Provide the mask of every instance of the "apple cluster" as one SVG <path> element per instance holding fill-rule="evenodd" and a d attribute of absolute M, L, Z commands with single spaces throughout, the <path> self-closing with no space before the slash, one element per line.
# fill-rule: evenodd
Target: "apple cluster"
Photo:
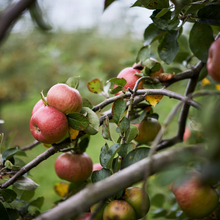
<path fill-rule="evenodd" d="M 121 220 L 134 220 L 143 218 L 148 212 L 150 208 L 150 200 L 148 194 L 145 192 L 139 187 L 129 187 L 127 188 L 126 188 L 122 197 L 116 200 L 113 200 L 108 203 L 105 203 L 99 211 L 95 217 L 96 220 L 112 220 L 116 219 Z M 98 205 L 98 204 L 94 204 L 90 209 L 92 214 L 96 209 Z M 142 207 L 143 201 L 144 198 L 145 200 L 144 208 Z"/>
<path fill-rule="evenodd" d="M 79 112 L 82 108 L 83 103 L 82 98 L 78 90 L 67 85 L 68 84 L 58 83 L 50 88 L 44 101 L 42 99 L 37 102 L 32 111 L 30 122 L 30 130 L 34 138 L 40 142 L 47 144 L 51 144 L 59 142 L 68 134 L 68 121 L 66 115 L 72 113 Z"/>

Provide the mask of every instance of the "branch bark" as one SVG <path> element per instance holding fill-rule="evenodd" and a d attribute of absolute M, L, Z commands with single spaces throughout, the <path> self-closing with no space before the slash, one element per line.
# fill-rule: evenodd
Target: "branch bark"
<path fill-rule="evenodd" d="M 114 195 L 118 192 L 142 180 L 145 172 L 149 169 L 149 158 L 146 158 L 138 162 L 103 180 L 93 184 L 90 184 L 78 193 L 71 197 L 65 201 L 60 203 L 55 207 L 44 213 L 38 216 L 35 220 L 55 220 L 73 218 L 89 209 L 92 205 L 102 200 Z M 172 165 L 176 166 L 190 161 L 194 158 L 194 155 L 204 155 L 204 148 L 201 144 L 200 146 L 195 146 L 180 148 L 170 149 L 158 154 L 154 155 L 151 159 L 151 167 L 149 171 L 151 175 L 159 172 Z"/>

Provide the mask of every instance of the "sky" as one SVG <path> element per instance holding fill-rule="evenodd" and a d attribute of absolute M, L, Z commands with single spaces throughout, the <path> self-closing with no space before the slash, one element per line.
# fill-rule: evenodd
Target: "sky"
<path fill-rule="evenodd" d="M 129 8 L 136 0 L 123 0 L 117 1 L 110 5 L 103 13 L 104 0 L 93 0 L 95 1 L 87 0 L 61 0 L 38 0 L 43 12 L 46 12 L 46 16 L 48 19 L 54 30 L 60 29 L 66 31 L 71 31 L 84 28 L 91 28 L 95 26 L 99 29 L 100 33 L 107 34 L 113 36 L 120 36 L 124 34 L 128 30 L 134 34 L 142 37 L 145 29 L 151 22 L 150 15 L 153 12 L 144 8 L 137 7 Z M 30 22 L 30 17 L 27 12 L 24 17 L 26 18 L 17 23 L 14 29 L 15 32 L 22 29 L 27 30 L 32 28 L 32 24 Z"/>

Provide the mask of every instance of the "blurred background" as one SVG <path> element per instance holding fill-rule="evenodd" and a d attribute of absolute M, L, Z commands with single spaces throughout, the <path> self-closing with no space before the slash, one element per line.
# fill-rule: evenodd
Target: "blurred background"
<path fill-rule="evenodd" d="M 80 76 L 80 84 L 78 89 L 83 97 L 88 98 L 94 106 L 105 99 L 102 97 L 91 93 L 87 90 L 86 83 L 95 78 L 100 78 L 105 86 L 107 79 L 114 77 L 125 67 L 132 66 L 139 50 L 143 45 L 143 34 L 145 29 L 151 22 L 150 16 L 152 11 L 139 7 L 129 8 L 136 1 L 124 0 L 116 1 L 103 13 L 104 0 L 89 1 L 65 0 L 61 1 L 55 0 L 40 1 L 39 4 L 41 8 L 45 19 L 53 28 L 49 31 L 45 32 L 38 28 L 31 19 L 29 12 L 24 13 L 11 31 L 10 35 L 5 39 L 0 48 L 0 119 L 4 120 L 4 124 L 0 126 L 0 133 L 5 133 L 5 140 L 10 141 L 10 147 L 18 146 L 23 147 L 33 142 L 34 140 L 29 130 L 29 123 L 32 109 L 35 104 L 40 98 L 40 92 L 43 90 L 45 97 L 49 88 L 53 85 L 59 82 L 65 82 L 70 76 Z M 35 193 L 35 197 L 44 195 L 45 201 L 42 211 L 49 209 L 55 204 L 52 203 L 60 198 L 53 190 L 54 185 L 61 180 L 56 175 L 53 168 L 55 159 L 58 155 L 56 154 L 29 172 L 31 178 L 40 185 Z M 86 152 L 91 156 L 94 163 L 99 162 L 99 154 L 101 147 L 105 144 L 105 140 L 98 134 L 91 138 L 91 142 Z M 162 124 L 168 113 L 177 102 L 177 101 L 165 97 L 153 110 L 160 115 L 159 120 Z M 29 162 L 38 155 L 46 150 L 41 144 L 27 152 L 27 157 L 22 158 L 25 162 Z M 170 87 L 169 89 L 183 94 L 187 82 L 181 82 L 178 84 Z M 177 127 L 177 116 L 166 135 L 170 136 L 174 134 Z M 14 1 L 9 0 L 0 2 L 0 10 L 4 10 L 8 5 Z M 160 61 L 156 50 L 155 50 L 157 42 L 152 45 L 152 55 Z M 166 72 L 169 67 L 162 63 Z M 182 70 L 175 69 L 177 72 Z"/>

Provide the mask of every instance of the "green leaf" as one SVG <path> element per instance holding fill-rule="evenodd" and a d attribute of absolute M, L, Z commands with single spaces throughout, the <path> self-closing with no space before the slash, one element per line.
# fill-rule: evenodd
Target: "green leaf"
<path fill-rule="evenodd" d="M 158 14 L 157 12 L 156 18 L 159 18 L 163 16 L 168 12 L 171 10 L 168 8 L 163 8 Z"/>
<path fill-rule="evenodd" d="M 138 148 L 128 153 L 122 162 L 122 169 L 123 169 L 143 159 L 147 157 L 150 149 L 145 147 L 140 147 L 142 148 Z"/>
<path fill-rule="evenodd" d="M 130 123 L 133 124 L 137 124 L 141 122 L 146 116 L 147 112 L 145 111 L 143 111 L 140 116 L 139 116 L 131 121 Z"/>
<path fill-rule="evenodd" d="M 88 147 L 90 140 L 90 135 L 84 135 L 80 140 L 79 145 L 79 149 L 81 152 L 85 152 L 87 147 Z"/>
<path fill-rule="evenodd" d="M 78 131 L 85 130 L 89 125 L 89 119 L 85 116 L 82 114 L 78 113 L 75 113 L 67 115 L 68 121 L 69 126 L 76 130 L 80 130 Z"/>
<path fill-rule="evenodd" d="M 93 93 L 98 94 L 103 92 L 103 85 L 101 80 L 97 78 L 96 78 L 91 81 L 87 83 L 87 87 L 89 91 Z"/>
<path fill-rule="evenodd" d="M 6 209 L 0 200 L 0 220 L 10 220 L 9 217 L 9 216 Z"/>
<path fill-rule="evenodd" d="M 13 191 L 18 195 L 16 196 L 22 200 L 26 201 L 26 202 L 31 200 L 35 194 L 35 191 L 31 190 L 20 190 L 16 188 L 13 186 L 12 190 L 13 188 Z"/>
<path fill-rule="evenodd" d="M 8 160 L 6 160 L 4 165 L 5 165 L 6 168 L 11 169 L 18 169 L 19 167 L 12 164 L 12 162 Z"/>
<path fill-rule="evenodd" d="M 175 16 L 177 17 L 184 7 L 188 5 L 193 1 L 191 0 L 173 0 L 173 2 L 175 5 Z"/>
<path fill-rule="evenodd" d="M 122 87 L 124 87 L 126 85 L 127 81 L 123 78 L 112 78 L 109 80 L 107 81 L 110 82 Z"/>
<path fill-rule="evenodd" d="M 126 138 L 125 139 L 126 143 L 130 143 L 138 134 L 139 132 L 137 128 L 137 127 L 131 124 L 130 127 L 126 133 Z"/>
<path fill-rule="evenodd" d="M 77 77 L 72 77 L 68 78 L 68 80 L 66 82 L 67 85 L 73 88 L 77 89 L 79 85 L 79 76 Z"/>
<path fill-rule="evenodd" d="M 102 129 L 102 135 L 104 139 L 112 141 L 112 140 L 109 127 L 109 118 L 106 116 L 103 122 Z"/>
<path fill-rule="evenodd" d="M 104 6 L 104 10 L 108 9 L 106 8 L 108 7 L 116 0 L 105 0 Z"/>
<path fill-rule="evenodd" d="M 130 127 L 130 122 L 128 118 L 124 116 L 120 122 L 119 123 L 119 128 L 122 135 L 126 132 L 127 132 L 127 131 Z"/>
<path fill-rule="evenodd" d="M 25 177 L 21 177 L 12 185 L 15 187 L 20 190 L 36 190 L 39 185 L 29 178 Z"/>
<path fill-rule="evenodd" d="M 93 106 L 88 99 L 84 98 L 82 98 L 83 102 L 83 107 L 87 107 L 92 109 L 93 107 Z"/>
<path fill-rule="evenodd" d="M 17 196 L 17 195 L 13 190 L 9 189 L 2 189 L 1 188 L 0 193 L 5 201 L 5 202 L 9 203 L 13 201 Z"/>
<path fill-rule="evenodd" d="M 159 208 L 163 207 L 163 203 L 165 202 L 165 196 L 163 194 L 159 193 L 155 195 L 154 195 L 152 199 L 151 197 L 151 205 L 155 206 Z"/>
<path fill-rule="evenodd" d="M 151 44 L 154 38 L 160 34 L 160 33 L 164 31 L 165 30 L 163 30 L 159 28 L 153 23 L 152 23 L 145 29 L 144 34 L 144 46 Z"/>
<path fill-rule="evenodd" d="M 179 49 L 179 46 L 177 40 L 179 34 L 178 30 L 172 30 L 174 31 L 170 31 L 164 36 L 163 37 L 158 47 L 158 53 L 161 59 L 162 60 L 166 63 L 169 64 L 173 61 L 177 54 Z"/>
<path fill-rule="evenodd" d="M 196 22 L 193 26 L 190 32 L 189 41 L 190 47 L 194 55 L 200 60 L 204 62 L 206 62 L 208 57 L 208 51 L 211 44 L 214 41 L 212 28 L 207 24 L 203 23 L 200 23 Z"/>
<path fill-rule="evenodd" d="M 41 208 L 44 202 L 44 197 L 38 197 L 38 198 L 34 200 L 29 203 L 29 206 L 33 206 L 39 208 L 37 209 L 41 209 Z"/>
<path fill-rule="evenodd" d="M 131 7 L 139 6 L 140 7 L 144 7 L 148 9 L 159 9 L 168 8 L 169 6 L 169 1 L 167 0 L 137 0 Z"/>
<path fill-rule="evenodd" d="M 25 152 L 22 151 L 17 147 L 13 148 L 10 148 L 5 151 L 4 152 L 2 155 L 2 159 L 3 161 L 8 160 L 16 154 L 19 154 L 26 155 Z"/>
<path fill-rule="evenodd" d="M 215 25 L 220 26 L 220 5 L 218 4 L 210 4 L 212 5 L 207 5 L 203 8 L 198 11 L 198 19 L 199 17 L 198 22 L 200 22 L 205 23 L 211 25 Z"/>
<path fill-rule="evenodd" d="M 85 115 L 86 112 L 86 117 L 87 117 L 89 121 L 89 124 L 88 127 L 83 131 L 88 134 L 93 135 L 97 134 L 99 131 L 99 124 L 100 126 L 99 118 L 95 112 L 89 108 L 87 107 L 83 107 L 81 111 L 81 113 Z"/>
<path fill-rule="evenodd" d="M 17 210 L 15 209 L 8 208 L 5 210 L 7 210 L 9 217 L 10 220 L 15 220 L 19 219 L 19 214 Z"/>
<path fill-rule="evenodd" d="M 149 45 L 147 45 L 143 47 L 139 50 L 136 60 L 137 64 L 139 61 L 143 61 L 142 62 L 149 58 L 150 58 L 151 49 Z"/>
<path fill-rule="evenodd" d="M 108 169 L 112 169 L 112 163 L 114 158 L 116 154 L 119 150 L 121 145 L 119 143 L 115 143 L 117 144 L 112 145 L 109 149 L 107 145 L 103 146 L 101 150 L 100 157 L 100 163 L 103 167 L 104 168 Z"/>
<path fill-rule="evenodd" d="M 157 15 L 157 14 L 161 12 L 157 10 L 153 12 L 153 13 L 150 17 L 154 23 L 159 29 L 166 30 L 173 30 L 177 28 L 179 24 L 179 19 L 176 18 L 172 19 L 171 18 L 172 14 L 173 13 L 169 12 L 163 16 L 158 18 Z"/>
<path fill-rule="evenodd" d="M 100 181 L 110 176 L 111 176 L 111 171 L 108 169 L 102 168 L 104 169 L 94 171 L 92 174 L 91 178 L 93 183 Z"/>
<path fill-rule="evenodd" d="M 119 99 L 117 100 L 113 103 L 112 110 L 112 118 L 115 123 L 118 124 L 124 114 L 124 113 L 126 109 L 126 100 L 123 99 Z"/>
<path fill-rule="evenodd" d="M 118 152 L 119 156 L 122 156 L 120 157 L 125 158 L 128 153 L 135 149 L 135 146 L 130 143 L 127 144 L 127 143 L 123 144 L 122 144 L 119 151 Z"/>

